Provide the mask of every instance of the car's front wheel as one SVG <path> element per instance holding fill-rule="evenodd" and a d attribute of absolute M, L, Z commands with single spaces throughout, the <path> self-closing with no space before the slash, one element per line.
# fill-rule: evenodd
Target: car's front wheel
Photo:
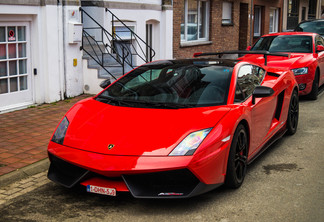
<path fill-rule="evenodd" d="M 286 128 L 287 128 L 287 133 L 288 135 L 292 135 L 296 133 L 298 124 L 299 112 L 299 99 L 298 94 L 296 90 L 294 90 L 291 97 L 290 102 L 288 113 Z"/>
<path fill-rule="evenodd" d="M 317 100 L 319 87 L 319 74 L 318 69 L 315 74 L 315 75 L 312 86 L 312 90 L 309 95 L 309 98 L 312 100 Z"/>
<path fill-rule="evenodd" d="M 225 183 L 226 186 L 232 188 L 239 188 L 242 184 L 244 180 L 246 173 L 247 164 L 248 148 L 249 147 L 248 136 L 245 127 L 241 124 L 240 124 L 235 131 L 230 150 L 228 159 L 226 176 Z"/>

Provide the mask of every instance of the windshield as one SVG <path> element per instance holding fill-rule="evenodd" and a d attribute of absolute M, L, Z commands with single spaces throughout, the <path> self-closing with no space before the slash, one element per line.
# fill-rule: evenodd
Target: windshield
<path fill-rule="evenodd" d="M 295 29 L 295 31 L 307 32 L 311 32 L 321 34 L 319 35 L 324 35 L 324 21 L 315 21 L 313 22 L 307 22 L 299 24 Z"/>
<path fill-rule="evenodd" d="M 264 50 L 271 52 L 282 52 L 303 53 L 311 53 L 312 51 L 312 38 L 311 36 L 289 35 L 282 35 L 278 36 L 273 36 L 263 37 L 258 40 L 251 50 L 251 51 L 255 51 Z"/>
<path fill-rule="evenodd" d="M 139 67 L 128 74 L 110 86 L 97 97 L 97 100 L 106 103 L 119 106 L 138 107 L 161 108 L 184 108 L 222 105 L 226 104 L 231 75 L 233 67 L 218 65 L 209 65 L 213 62 L 205 61 L 194 61 L 190 60 L 190 62 L 182 63 L 169 62 L 161 65 L 150 64 Z"/>

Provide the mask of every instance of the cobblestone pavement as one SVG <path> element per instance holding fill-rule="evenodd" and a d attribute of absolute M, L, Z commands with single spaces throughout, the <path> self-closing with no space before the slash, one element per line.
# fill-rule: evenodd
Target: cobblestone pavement
<path fill-rule="evenodd" d="M 0 176 L 39 161 L 47 157 L 46 149 L 50 138 L 57 125 L 66 112 L 79 100 L 89 97 L 91 95 L 82 95 L 80 96 L 49 104 L 44 104 L 39 106 L 35 106 L 21 110 L 15 111 L 8 113 L 0 114 Z"/>
<path fill-rule="evenodd" d="M 0 187 L 0 205 L 4 204 L 7 201 L 24 194 L 29 192 L 45 184 L 50 182 L 47 178 L 47 170 L 46 172 L 42 172 L 21 180 L 10 185 L 6 187 Z"/>

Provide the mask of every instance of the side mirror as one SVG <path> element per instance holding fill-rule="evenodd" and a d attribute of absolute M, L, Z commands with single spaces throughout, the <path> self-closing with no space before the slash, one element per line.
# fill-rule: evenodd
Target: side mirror
<path fill-rule="evenodd" d="M 320 52 L 324 51 L 324 46 L 320 45 L 319 44 L 316 48 L 316 52 Z"/>
<path fill-rule="evenodd" d="M 294 31 L 299 32 L 303 32 L 303 29 L 301 27 L 297 27 L 297 29 L 296 27 Z"/>
<path fill-rule="evenodd" d="M 272 88 L 264 86 L 256 86 L 256 87 L 253 92 L 252 95 L 252 104 L 255 104 L 255 98 L 259 98 L 268 97 L 272 96 L 274 94 L 274 90 Z"/>
<path fill-rule="evenodd" d="M 250 51 L 251 50 L 251 46 L 248 46 L 246 49 L 246 51 Z"/>
<path fill-rule="evenodd" d="M 111 83 L 110 79 L 107 79 L 105 80 L 100 83 L 100 87 L 104 89 L 111 84 Z"/>

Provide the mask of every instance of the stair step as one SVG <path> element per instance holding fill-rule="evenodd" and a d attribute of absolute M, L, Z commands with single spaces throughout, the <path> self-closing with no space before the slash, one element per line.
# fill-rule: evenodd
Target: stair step
<path fill-rule="evenodd" d="M 121 58 L 117 58 L 117 54 L 108 53 L 106 48 L 103 42 L 99 42 L 92 40 L 94 39 L 89 38 L 89 42 L 83 45 L 83 51 L 84 49 L 83 58 L 84 58 L 88 60 L 88 68 L 98 69 L 98 77 L 101 78 L 109 78 L 113 80 L 114 78 L 109 74 L 112 74 L 116 79 L 120 77 L 124 74 L 128 72 L 134 68 L 128 64 L 131 63 L 131 58 L 133 58 L 133 63 L 135 60 L 136 55 L 130 55 L 125 59 L 128 61 L 125 61 L 124 66 L 124 73 L 123 71 L 122 62 L 117 62 L 122 59 Z M 97 59 L 104 64 L 104 68 L 99 64 L 93 58 Z"/>
<path fill-rule="evenodd" d="M 118 63 L 114 60 L 114 61 L 109 62 L 105 62 L 104 61 L 103 66 L 108 67 L 122 67 L 122 64 Z M 88 59 L 88 66 L 102 66 L 96 62 L 96 61 L 92 59 Z"/>
<path fill-rule="evenodd" d="M 93 47 L 89 46 L 82 46 L 84 51 L 85 51 L 90 54 L 93 55 L 98 54 L 96 55 L 101 55 L 101 54 L 106 52 L 106 48 L 103 46 L 93 45 Z"/>
<path fill-rule="evenodd" d="M 120 68 L 107 68 L 107 69 L 116 79 L 123 75 L 122 68 L 123 67 L 118 67 Z M 105 69 L 101 68 L 98 73 L 99 73 L 99 78 L 104 78 L 109 77 L 113 78 L 111 76 Z"/>
<path fill-rule="evenodd" d="M 103 62 L 104 66 L 111 66 L 118 65 L 122 65 L 122 61 L 121 61 L 118 59 L 116 54 L 104 53 L 103 56 Z"/>

